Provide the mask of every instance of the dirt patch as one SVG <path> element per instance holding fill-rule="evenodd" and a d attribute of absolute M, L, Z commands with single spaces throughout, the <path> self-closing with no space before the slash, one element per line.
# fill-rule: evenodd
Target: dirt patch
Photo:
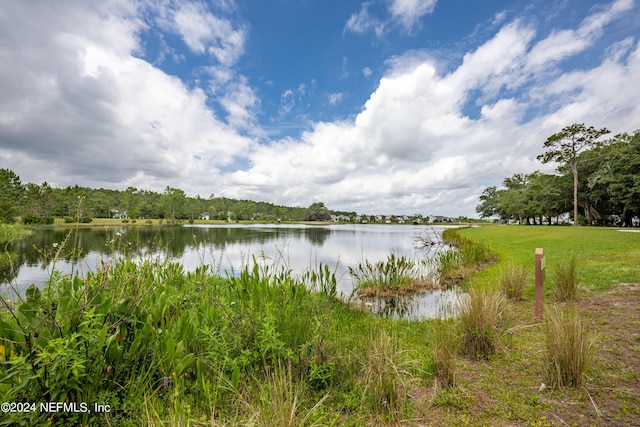
<path fill-rule="evenodd" d="M 589 426 L 640 426 L 640 284 L 621 284 L 612 289 L 578 299 L 575 304 L 581 315 L 589 319 L 594 340 L 592 367 L 587 373 L 587 381 L 583 388 L 575 390 L 562 390 L 550 391 L 541 399 L 550 406 L 550 410 L 544 412 L 552 425 Z"/>
<path fill-rule="evenodd" d="M 597 295 L 582 299 L 578 303 L 581 312 L 590 318 L 596 337 L 594 356 L 596 364 L 593 377 L 587 387 L 591 392 L 595 404 L 601 413 L 604 425 L 613 426 L 640 426 L 640 283 L 620 284 L 615 288 Z"/>

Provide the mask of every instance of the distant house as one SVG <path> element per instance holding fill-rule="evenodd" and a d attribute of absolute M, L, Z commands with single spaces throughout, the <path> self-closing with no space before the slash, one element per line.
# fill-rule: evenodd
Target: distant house
<path fill-rule="evenodd" d="M 128 215 L 127 211 L 125 211 L 121 212 L 117 210 L 112 210 L 111 213 L 112 214 L 111 217 L 113 218 L 124 219 L 128 219 Z"/>
<path fill-rule="evenodd" d="M 201 214 L 201 220 L 210 220 L 210 216 L 208 212 L 207 214 L 206 212 Z"/>

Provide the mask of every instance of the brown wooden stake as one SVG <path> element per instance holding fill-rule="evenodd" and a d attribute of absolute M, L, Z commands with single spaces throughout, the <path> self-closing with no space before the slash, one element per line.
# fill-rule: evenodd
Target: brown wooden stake
<path fill-rule="evenodd" d="M 535 312 L 536 320 L 541 322 L 544 318 L 543 309 L 543 288 L 545 276 L 545 261 L 543 252 L 543 248 L 536 248 L 535 253 Z"/>

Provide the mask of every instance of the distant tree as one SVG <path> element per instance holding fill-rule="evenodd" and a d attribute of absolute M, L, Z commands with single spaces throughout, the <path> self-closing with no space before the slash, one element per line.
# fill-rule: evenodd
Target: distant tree
<path fill-rule="evenodd" d="M 9 169 L 0 169 L 0 221 L 6 223 L 12 223 L 17 215 L 19 207 L 22 201 L 23 188 L 19 176 Z"/>
<path fill-rule="evenodd" d="M 485 189 L 479 198 L 481 203 L 476 207 L 476 212 L 480 214 L 481 218 L 488 218 L 499 214 L 499 209 L 498 191 L 494 185 Z"/>
<path fill-rule="evenodd" d="M 625 134 L 616 136 L 613 144 L 607 147 L 607 152 L 601 168 L 602 179 L 608 189 L 611 202 L 617 207 L 623 222 L 627 227 L 631 225 L 633 216 L 640 216 L 640 130 L 632 136 Z"/>
<path fill-rule="evenodd" d="M 603 128 L 598 130 L 593 127 L 588 128 L 583 124 L 574 124 L 564 128 L 559 132 L 551 136 L 544 142 L 543 147 L 548 150 L 537 157 L 542 163 L 555 162 L 569 164 L 573 174 L 573 203 L 574 225 L 578 225 L 578 156 L 580 152 L 596 147 L 601 136 L 610 133 L 609 129 Z"/>
<path fill-rule="evenodd" d="M 180 218 L 184 218 L 184 210 L 186 203 L 186 193 L 180 189 L 167 186 L 163 195 L 163 199 L 165 210 L 165 215 L 170 219 L 174 220 Z"/>
<path fill-rule="evenodd" d="M 306 214 L 304 219 L 307 221 L 327 221 L 331 219 L 331 214 L 329 210 L 325 206 L 323 202 L 314 203 L 307 208 Z"/>
<path fill-rule="evenodd" d="M 26 224 L 46 224 L 53 223 L 53 206 L 54 202 L 53 191 L 49 184 L 45 182 L 40 186 L 32 183 L 28 183 L 24 185 L 22 213 L 22 221 Z"/>

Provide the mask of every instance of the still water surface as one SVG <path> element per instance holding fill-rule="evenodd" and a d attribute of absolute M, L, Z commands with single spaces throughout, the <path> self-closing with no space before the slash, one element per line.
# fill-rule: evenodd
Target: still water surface
<path fill-rule="evenodd" d="M 9 243 L 7 249 L 18 254 L 18 260 L 9 280 L 18 290 L 23 290 L 32 283 L 42 287 L 54 269 L 66 274 L 94 270 L 100 263 L 125 254 L 136 259 L 165 259 L 181 263 L 189 272 L 206 263 L 221 274 L 235 274 L 246 265 L 252 265 L 254 259 L 262 264 L 290 269 L 295 274 L 301 274 L 322 264 L 328 265 L 338 279 L 338 292 L 345 298 L 349 298 L 354 290 L 348 267 L 355 267 L 365 259 L 373 263 L 386 259 L 389 254 L 404 255 L 416 260 L 434 254 L 415 247 L 415 238 L 429 231 L 442 232 L 443 228 L 428 228 L 424 226 L 363 224 L 320 226 L 286 225 L 230 224 L 226 225 L 192 225 L 159 227 L 83 228 L 77 230 L 43 229 L 31 237 Z M 396 317 L 419 318 L 441 316 L 455 305 L 455 293 L 451 291 L 435 291 L 411 299 L 399 300 L 395 299 L 364 302 L 374 313 Z M 53 256 L 59 248 L 63 248 L 54 265 Z"/>

